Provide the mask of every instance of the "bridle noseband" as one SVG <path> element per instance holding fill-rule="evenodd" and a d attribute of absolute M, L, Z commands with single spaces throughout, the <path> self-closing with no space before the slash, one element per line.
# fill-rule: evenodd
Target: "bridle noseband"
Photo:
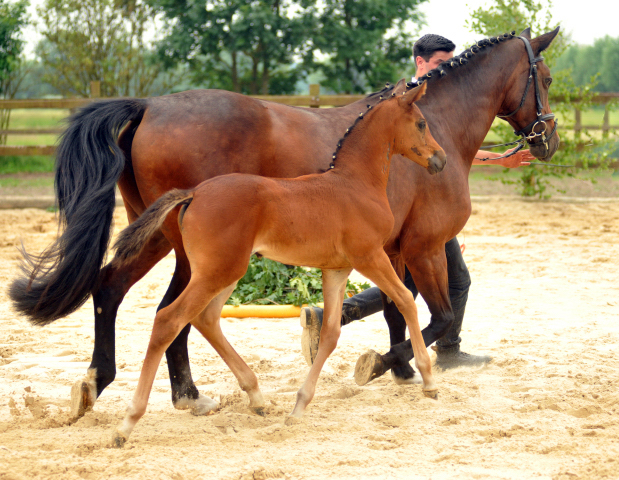
<path fill-rule="evenodd" d="M 491 148 L 499 146 L 512 145 L 518 144 L 517 148 L 509 154 L 497 158 L 505 158 L 513 155 L 523 148 L 525 140 L 531 146 L 545 145 L 546 151 L 546 155 L 549 151 L 548 143 L 556 132 L 558 123 L 553 113 L 542 114 L 543 106 L 541 102 L 537 67 L 537 63 L 544 60 L 542 56 L 535 57 L 532 48 L 528 39 L 519 35 L 518 38 L 523 41 L 528 57 L 530 65 L 529 76 L 523 96 L 518 107 L 510 113 L 505 115 L 497 115 L 497 117 L 504 119 L 508 119 L 517 113 L 523 106 L 526 100 L 531 84 L 533 83 L 535 92 L 536 108 L 537 118 L 523 128 L 518 131 L 514 131 L 514 134 L 523 138 L 517 141 L 509 143 L 489 146 L 483 148 Z M 546 132 L 547 126 L 546 122 L 554 119 L 554 127 L 550 135 L 546 136 Z M 536 139 L 541 137 L 541 141 L 535 141 Z M 489 160 L 487 158 L 479 160 Z"/>

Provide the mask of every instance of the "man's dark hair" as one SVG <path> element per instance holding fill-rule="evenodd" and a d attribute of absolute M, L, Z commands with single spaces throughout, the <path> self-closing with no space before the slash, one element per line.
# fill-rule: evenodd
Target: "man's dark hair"
<path fill-rule="evenodd" d="M 431 34 L 425 35 L 415 42 L 413 50 L 414 58 L 421 56 L 426 62 L 429 61 L 433 54 L 438 51 L 443 51 L 449 53 L 455 51 L 455 44 L 446 38 L 439 35 Z"/>

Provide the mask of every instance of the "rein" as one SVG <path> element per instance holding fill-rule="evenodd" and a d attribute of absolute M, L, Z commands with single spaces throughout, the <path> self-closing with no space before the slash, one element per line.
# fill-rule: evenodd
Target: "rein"
<path fill-rule="evenodd" d="M 533 82 L 535 92 L 536 108 L 537 118 L 523 128 L 513 133 L 521 138 L 513 142 L 488 146 L 485 148 L 492 148 L 501 146 L 518 145 L 512 152 L 492 159 L 500 159 L 509 157 L 515 154 L 524 147 L 525 142 L 532 146 L 543 144 L 548 152 L 549 150 L 548 143 L 556 132 L 558 124 L 554 113 L 542 114 L 543 107 L 540 96 L 537 63 L 544 60 L 542 56 L 535 57 L 529 41 L 526 37 L 518 36 L 518 38 L 523 41 L 528 57 L 530 67 L 528 80 L 522 98 L 518 107 L 510 113 L 505 115 L 497 115 L 497 117 L 504 119 L 510 118 L 522 108 L 526 100 L 528 92 Z M 554 127 L 550 135 L 546 136 L 547 125 L 545 121 L 554 120 Z M 541 137 L 541 142 L 533 142 L 537 137 Z M 492 158 L 489 157 L 477 160 L 486 161 Z M 536 131 L 537 126 L 543 127 L 540 130 Z"/>

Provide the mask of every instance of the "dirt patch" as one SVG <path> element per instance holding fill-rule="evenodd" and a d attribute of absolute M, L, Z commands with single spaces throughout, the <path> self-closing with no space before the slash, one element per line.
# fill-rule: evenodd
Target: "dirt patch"
<path fill-rule="evenodd" d="M 121 307 L 117 324 L 117 378 L 86 416 L 74 424 L 68 417 L 70 386 L 85 374 L 93 347 L 93 318 L 91 301 L 74 314 L 45 328 L 35 328 L 15 317 L 3 286 L 0 296 L 0 470 L 5 478 L 198 478 L 235 479 L 430 478 L 564 479 L 617 478 L 619 451 L 619 303 L 616 284 L 619 277 L 619 201 L 593 202 L 527 202 L 509 198 L 475 198 L 471 218 L 459 240 L 466 245 L 465 257 L 473 279 L 462 337 L 464 351 L 493 355 L 494 361 L 485 368 L 436 371 L 440 392 L 437 402 L 423 397 L 420 386 L 396 386 L 387 375 L 360 389 L 352 377 L 355 360 L 369 347 L 384 352 L 388 347 L 387 329 L 379 314 L 344 327 L 339 343 L 318 384 L 317 393 L 302 422 L 288 427 L 282 423 L 295 402 L 295 393 L 307 373 L 299 342 L 301 330 L 297 319 L 223 319 L 223 328 L 231 343 L 257 372 L 268 406 L 266 417 L 252 416 L 231 372 L 201 336 L 192 330 L 189 344 L 193 375 L 202 393 L 221 400 L 225 407 L 215 415 L 200 418 L 172 408 L 166 362 L 160 366 L 148 410 L 124 450 L 105 449 L 112 427 L 118 423 L 135 388 L 156 307 L 171 278 L 175 259 L 170 255 L 130 291 Z M 22 239 L 30 251 L 40 251 L 56 236 L 55 214 L 33 209 L 0 211 L 0 279 L 4 287 L 16 275 L 19 255 L 16 248 Z M 116 229 L 127 224 L 121 209 L 116 210 Z M 429 318 L 423 302 L 419 302 L 422 324 Z"/>

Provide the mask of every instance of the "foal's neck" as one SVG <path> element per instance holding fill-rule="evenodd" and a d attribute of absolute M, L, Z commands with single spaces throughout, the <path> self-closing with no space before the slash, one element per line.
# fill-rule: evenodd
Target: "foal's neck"
<path fill-rule="evenodd" d="M 329 173 L 342 176 L 351 181 L 358 180 L 382 190 L 386 191 L 392 154 L 395 154 L 395 126 L 397 121 L 393 113 L 395 105 L 381 105 L 366 112 L 349 128 L 349 132 L 340 141 L 342 147 L 337 150 L 333 163 L 334 167 Z"/>

